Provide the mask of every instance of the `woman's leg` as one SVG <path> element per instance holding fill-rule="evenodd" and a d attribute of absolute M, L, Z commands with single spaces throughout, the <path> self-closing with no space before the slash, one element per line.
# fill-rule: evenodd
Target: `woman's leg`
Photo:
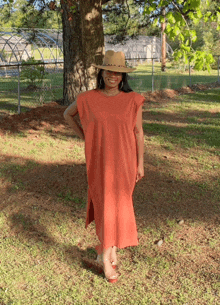
<path fill-rule="evenodd" d="M 117 276 L 117 275 L 116 271 L 112 268 L 111 259 L 111 255 L 112 247 L 107 248 L 109 249 L 104 249 L 103 252 L 103 258 L 104 268 L 105 276 L 108 278 L 113 276 Z"/>
<path fill-rule="evenodd" d="M 117 264 L 117 256 L 116 251 L 117 253 L 117 247 L 115 246 L 111 247 L 110 246 L 111 251 L 110 256 L 110 261 L 115 263 L 116 266 Z M 98 255 L 101 255 L 103 251 L 102 246 L 101 244 L 100 244 L 95 247 L 95 248 L 97 252 Z"/>
<path fill-rule="evenodd" d="M 114 264 L 117 265 L 117 253 L 116 255 L 117 247 L 115 246 L 113 246 L 111 252 L 111 262 L 112 262 L 116 263 Z"/>

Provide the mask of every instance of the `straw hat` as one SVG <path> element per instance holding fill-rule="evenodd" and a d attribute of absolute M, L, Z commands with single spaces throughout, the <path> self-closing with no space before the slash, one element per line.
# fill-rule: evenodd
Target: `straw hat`
<path fill-rule="evenodd" d="M 125 62 L 125 56 L 123 52 L 115 52 L 112 50 L 108 50 L 105 54 L 102 65 L 97 65 L 93 64 L 93 66 L 97 67 L 97 68 L 115 72 L 119 72 L 126 73 L 136 70 L 135 68 L 127 68 Z"/>

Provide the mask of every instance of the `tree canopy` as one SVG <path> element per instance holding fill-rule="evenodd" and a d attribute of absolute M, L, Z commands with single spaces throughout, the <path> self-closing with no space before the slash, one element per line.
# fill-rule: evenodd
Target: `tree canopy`
<path fill-rule="evenodd" d="M 59 11 L 50 10 L 49 6 L 49 2 L 45 2 L 41 0 L 29 1 L 30 0 L 3 1 L 0 0 L 0 27 L 8 27 L 23 28 L 21 27 L 30 28 L 62 28 L 61 15 Z"/>
<path fill-rule="evenodd" d="M 220 28 L 220 6 L 219 1 L 199 0 L 102 0 L 103 21 L 105 34 L 114 34 L 118 40 L 124 40 L 126 35 L 133 36 L 140 34 L 151 35 L 152 33 L 158 35 L 160 30 L 161 24 L 165 22 L 166 26 L 165 32 L 169 40 L 172 41 L 176 48 L 174 55 L 175 60 L 183 60 L 186 64 L 190 62 L 198 70 L 205 69 L 209 69 L 214 60 L 212 55 L 218 52 L 215 42 L 219 40 L 218 32 Z M 59 1 L 35 0 L 3 0 L 0 8 L 1 12 L 0 26 L 24 27 L 33 28 L 35 27 L 44 28 L 58 27 L 61 24 L 62 12 Z M 74 5 L 80 1 L 71 0 L 70 12 L 74 9 Z"/>

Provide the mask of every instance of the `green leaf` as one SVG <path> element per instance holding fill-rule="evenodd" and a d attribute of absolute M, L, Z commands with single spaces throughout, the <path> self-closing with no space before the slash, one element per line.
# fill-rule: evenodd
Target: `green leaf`
<path fill-rule="evenodd" d="M 158 24 L 158 18 L 155 18 L 153 22 L 153 26 L 157 26 Z"/>
<path fill-rule="evenodd" d="M 182 21 L 184 25 L 185 23 L 185 22 L 182 16 L 179 12 L 175 12 L 177 13 L 173 14 L 174 18 L 175 18 L 176 22 L 181 22 L 182 24 Z"/>
<path fill-rule="evenodd" d="M 181 47 L 181 49 L 186 50 L 184 51 L 190 52 L 190 47 L 185 45 L 186 44 L 182 44 Z"/>
<path fill-rule="evenodd" d="M 193 22 L 196 26 L 200 21 L 200 19 L 196 19 L 196 17 L 193 21 Z"/>
<path fill-rule="evenodd" d="M 165 33 L 169 33 L 172 29 L 171 25 L 168 23 L 167 23 L 165 31 L 167 32 Z"/>
<path fill-rule="evenodd" d="M 195 10 L 200 7 L 201 4 L 201 0 L 189 0 L 187 1 L 189 5 L 189 9 Z"/>
<path fill-rule="evenodd" d="M 188 17 L 192 20 L 196 19 L 195 18 L 195 17 L 193 12 L 189 12 L 188 15 Z"/>
<path fill-rule="evenodd" d="M 165 21 L 165 17 L 161 16 L 160 15 L 160 19 L 159 17 L 161 23 L 165 23 L 166 19 Z"/>
<path fill-rule="evenodd" d="M 191 30 L 190 33 L 191 40 L 194 42 L 197 40 L 197 35 L 195 30 Z"/>
<path fill-rule="evenodd" d="M 158 8 L 165 6 L 166 6 L 165 3 L 167 1 L 161 0 L 160 1 L 158 4 Z"/>
<path fill-rule="evenodd" d="M 180 30 L 178 26 L 174 26 L 174 27 L 173 31 L 176 36 L 178 36 L 180 34 Z"/>
<path fill-rule="evenodd" d="M 181 33 L 180 32 L 179 37 L 180 41 L 184 41 L 185 38 L 183 34 Z"/>
<path fill-rule="evenodd" d="M 144 17 L 146 15 L 150 15 L 151 12 L 149 7 L 145 7 L 143 13 Z"/>
<path fill-rule="evenodd" d="M 166 16 L 168 22 L 171 23 L 175 23 L 176 21 L 176 20 L 173 15 L 172 12 L 169 12 Z"/>
<path fill-rule="evenodd" d="M 203 15 L 202 14 L 201 10 L 199 10 L 201 9 L 197 10 L 197 16 L 200 20 L 201 19 Z"/>
<path fill-rule="evenodd" d="M 150 13 L 154 11 L 154 8 L 151 6 L 148 8 Z"/>

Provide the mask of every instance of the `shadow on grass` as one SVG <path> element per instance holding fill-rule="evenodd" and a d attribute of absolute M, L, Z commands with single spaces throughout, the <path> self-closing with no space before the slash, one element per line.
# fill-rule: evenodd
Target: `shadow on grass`
<path fill-rule="evenodd" d="M 144 123 L 143 128 L 147 133 L 152 135 L 164 137 L 164 142 L 170 142 L 173 144 L 179 144 L 183 147 L 188 147 L 186 148 L 201 146 L 205 144 L 209 146 L 216 148 L 220 148 L 220 137 L 219 135 L 220 131 L 220 127 L 216 125 L 217 126 L 212 126 L 208 125 L 208 126 L 195 123 L 192 123 L 185 127 L 173 126 L 168 124 L 150 123 Z"/>
<path fill-rule="evenodd" d="M 32 217 L 33 209 L 37 209 L 39 214 L 49 211 L 67 214 L 72 219 L 74 215 L 85 220 L 86 213 L 85 208 L 87 201 L 87 181 L 86 164 L 61 164 L 57 163 L 47 164 L 34 162 L 28 159 L 4 156 L 1 162 L 1 180 L 6 183 L 5 190 L 1 197 L 1 201 L 0 210 L 10 210 L 10 206 L 24 215 L 28 215 Z M 176 219 L 182 217 L 193 219 L 199 219 L 207 222 L 219 213 L 218 203 L 213 200 L 213 190 L 203 181 L 192 182 L 171 177 L 169 173 L 164 174 L 155 166 L 150 166 L 145 169 L 146 175 L 136 186 L 134 192 L 134 205 L 137 211 L 142 211 L 141 216 L 149 227 L 159 219 L 163 220 L 172 215 Z M 161 165 L 164 169 L 172 167 L 172 164 L 163 164 L 161 159 Z M 153 160 L 149 159 L 146 164 L 151 164 Z M 216 190 L 217 195 L 220 190 Z M 19 219 L 22 223 L 22 218 Z"/>
<path fill-rule="evenodd" d="M 60 89 L 54 88 L 56 89 L 43 89 L 39 91 L 27 92 L 21 92 L 20 95 L 20 110 L 21 112 L 25 112 L 29 110 L 43 105 L 43 103 L 49 103 L 53 100 L 54 100 L 58 99 L 62 97 L 62 90 Z M 11 113 L 17 114 L 18 112 L 18 93 L 10 91 L 4 93 L 1 93 L 1 97 L 0 110 L 6 114 Z"/>
<path fill-rule="evenodd" d="M 0 115 L 5 115 L 9 113 L 17 114 L 18 112 L 18 104 L 14 104 L 9 102 L 1 101 L 0 110 L 1 108 L 0 113 Z M 21 108 L 21 112 L 25 112 L 29 111 L 34 108 L 29 106 L 28 106 L 24 106 Z"/>
<path fill-rule="evenodd" d="M 219 127 L 220 112 L 212 112 L 212 113 L 208 111 L 195 110 L 189 111 L 190 110 L 180 111 L 182 112 L 178 113 L 177 109 L 175 113 L 167 113 L 160 110 L 154 109 L 156 110 L 145 110 L 143 113 L 143 120 L 151 120 L 167 122 L 169 125 L 169 122 L 177 122 L 186 123 L 195 122 L 198 124 L 209 124 L 210 119 L 215 120 L 216 120 L 217 124 Z"/>
<path fill-rule="evenodd" d="M 77 236 L 84 238 L 90 233 L 90 225 L 86 231 L 84 225 L 86 217 L 87 188 L 86 165 L 73 163 L 63 164 L 56 163 L 48 164 L 36 162 L 29 159 L 15 157 L 2 156 L 0 178 L 5 184 L 1 198 L 0 211 L 7 216 L 7 224 L 12 235 L 16 236 L 20 243 L 29 247 L 38 244 L 40 249 L 45 250 L 54 249 L 59 259 L 64 260 L 70 265 L 80 264 L 82 268 L 91 270 L 95 274 L 105 277 L 100 274 L 100 269 L 93 265 L 92 261 L 96 258 L 96 252 L 94 248 L 81 249 L 80 245 L 71 244 L 72 239 L 65 236 L 65 242 L 55 238 L 51 232 L 50 222 L 53 228 L 54 218 L 59 226 L 69 221 L 77 228 Z M 207 226 L 211 223 L 219 221 L 220 211 L 218 202 L 213 200 L 213 191 L 201 181 L 197 183 L 191 183 L 185 180 L 178 180 L 165 174 L 156 166 L 151 166 L 152 156 L 147 159 L 146 177 L 136 184 L 133 197 L 138 232 L 145 228 L 151 228 L 160 227 L 161 223 L 165 225 L 167 219 L 182 219 L 186 221 L 195 221 L 204 222 Z M 172 164 L 164 164 L 163 167 L 172 167 Z M 220 192 L 218 188 L 216 195 L 220 196 Z M 144 255 L 140 254 L 145 260 Z"/>
<path fill-rule="evenodd" d="M 92 269 L 93 273 L 99 275 L 103 274 L 102 269 L 97 267 L 93 264 L 92 264 L 96 257 L 96 251 L 92 248 L 88 248 L 85 250 L 80 249 L 80 247 L 69 244 L 57 242 L 53 237 L 48 231 L 48 228 L 41 224 L 36 225 L 36 220 L 30 215 L 25 215 L 22 213 L 12 213 L 8 219 L 10 223 L 11 230 L 17 233 L 17 238 L 22 244 L 26 244 L 29 248 L 33 245 L 40 244 L 43 250 L 48 250 L 52 248 L 56 250 L 58 249 L 57 253 L 59 258 L 62 259 L 64 258 L 66 262 L 70 265 L 77 264 L 81 263 L 81 267 L 88 270 Z"/>

